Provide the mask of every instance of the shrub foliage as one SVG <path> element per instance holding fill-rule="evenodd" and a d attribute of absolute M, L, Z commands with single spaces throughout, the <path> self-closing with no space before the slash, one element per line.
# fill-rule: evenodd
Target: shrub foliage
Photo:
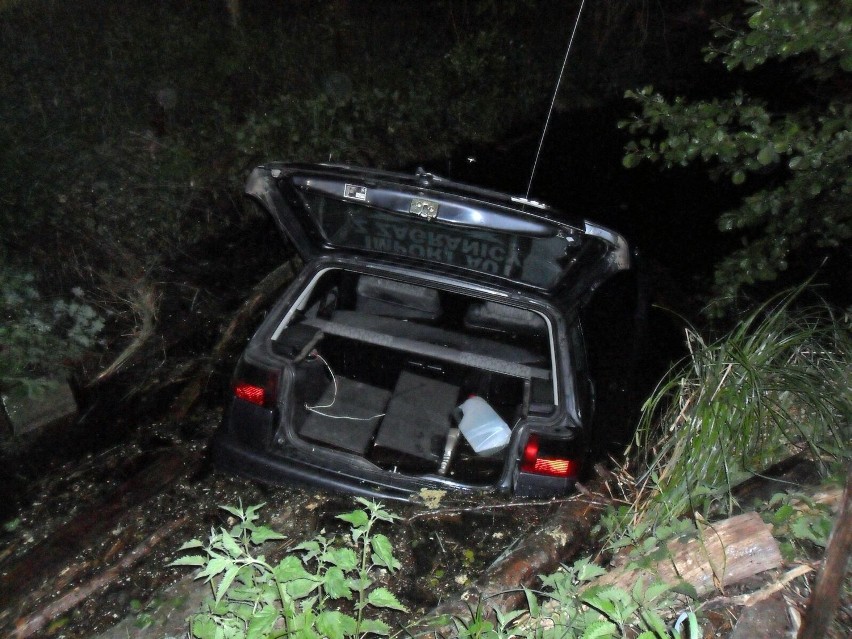
<path fill-rule="evenodd" d="M 761 71 L 777 90 L 761 98 L 760 76 L 752 84 L 754 91 L 738 90 L 727 98 L 693 101 L 680 97 L 671 101 L 650 87 L 626 92 L 642 111 L 622 124 L 634 138 L 627 144 L 624 165 L 629 168 L 643 161 L 660 162 L 664 167 L 683 166 L 699 161 L 707 164 L 714 177 L 725 176 L 745 193 L 739 208 L 723 213 L 717 222 L 721 231 L 739 233 L 744 245 L 717 264 L 712 310 L 718 311 L 752 284 L 775 279 L 792 261 L 841 249 L 852 235 L 852 172 L 852 103 L 850 99 L 852 4 L 846 0 L 749 0 L 744 22 L 730 17 L 715 27 L 715 40 L 706 51 L 706 61 L 719 60 L 748 87 L 749 76 Z"/>

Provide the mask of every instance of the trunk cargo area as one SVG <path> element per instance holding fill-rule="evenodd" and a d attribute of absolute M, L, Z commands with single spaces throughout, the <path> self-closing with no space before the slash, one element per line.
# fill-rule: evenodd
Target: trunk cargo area
<path fill-rule="evenodd" d="M 506 460 L 510 430 L 531 412 L 546 412 L 553 409 L 553 385 L 548 334 L 543 317 L 531 311 L 397 281 L 333 270 L 318 279 L 300 311 L 283 323 L 273 338 L 273 350 L 290 361 L 296 376 L 286 401 L 294 406 L 289 433 L 308 443 L 360 457 L 387 471 L 417 475 L 440 475 L 468 485 L 485 485 L 499 480 Z M 472 396 L 487 402 L 490 423 L 477 424 L 477 437 L 494 435 L 498 446 L 487 448 L 470 440 L 470 417 L 460 431 L 461 412 L 458 407 Z"/>

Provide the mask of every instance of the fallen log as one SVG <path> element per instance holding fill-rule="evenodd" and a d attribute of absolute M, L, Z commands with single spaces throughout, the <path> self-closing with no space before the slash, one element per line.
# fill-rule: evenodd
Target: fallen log
<path fill-rule="evenodd" d="M 183 419 L 199 399 L 216 365 L 225 353 L 232 348 L 234 342 L 242 333 L 241 328 L 263 308 L 268 305 L 272 297 L 280 291 L 282 287 L 291 281 L 300 264 L 299 258 L 292 258 L 275 269 L 256 285 L 226 328 L 206 360 L 196 366 L 196 371 L 179 396 L 173 401 L 170 411 L 177 419 Z"/>
<path fill-rule="evenodd" d="M 15 625 L 15 639 L 27 639 L 39 631 L 54 618 L 77 606 L 91 595 L 118 579 L 125 571 L 151 552 L 158 543 L 173 533 L 190 519 L 186 516 L 169 522 L 157 530 L 145 540 L 134 548 L 116 564 L 47 605 L 39 611 L 17 621 Z"/>
<path fill-rule="evenodd" d="M 710 524 L 701 525 L 698 538 L 685 541 L 675 540 L 667 544 L 669 557 L 658 562 L 651 567 L 638 569 L 616 568 L 594 582 L 595 585 L 611 585 L 630 591 L 639 580 L 649 583 L 658 580 L 673 585 L 681 581 L 689 583 L 701 598 L 759 573 L 780 566 L 782 562 L 779 545 L 771 533 L 771 527 L 763 521 L 758 514 L 751 512 Z"/>
<path fill-rule="evenodd" d="M 467 618 L 470 614 L 468 602 L 481 602 L 485 615 L 496 609 L 513 609 L 525 598 L 522 586 L 531 584 L 538 575 L 554 571 L 559 565 L 578 553 L 587 541 L 592 527 L 608 502 L 602 490 L 602 482 L 596 480 L 587 488 L 583 488 L 581 493 L 561 503 L 543 525 L 525 538 L 511 551 L 494 562 L 471 587 L 449 600 L 440 604 L 407 630 L 413 636 L 423 636 L 432 634 L 447 635 L 454 633 L 453 617 Z"/>
<path fill-rule="evenodd" d="M 117 522 L 130 508 L 145 502 L 187 471 L 188 466 L 200 463 L 200 453 L 188 458 L 185 454 L 175 451 L 163 452 L 151 463 L 116 489 L 107 499 L 91 506 L 57 529 L 46 539 L 34 546 L 21 558 L 0 573 L 0 624 L 6 615 L 17 609 L 29 596 L 31 589 L 37 589 L 47 577 L 61 573 L 62 568 L 80 552 L 89 547 L 115 527 Z"/>
<path fill-rule="evenodd" d="M 705 600 L 699 607 L 703 610 L 710 610 L 724 607 L 728 608 L 736 606 L 747 608 L 755 605 L 775 595 L 786 587 L 793 581 L 814 571 L 814 567 L 809 564 L 799 564 L 760 589 L 756 591 L 734 596 L 719 596 L 709 600 Z"/>

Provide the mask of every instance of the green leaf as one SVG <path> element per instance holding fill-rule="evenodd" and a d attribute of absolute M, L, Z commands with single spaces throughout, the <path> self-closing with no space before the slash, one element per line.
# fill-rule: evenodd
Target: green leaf
<path fill-rule="evenodd" d="M 216 590 L 215 601 L 220 602 L 240 570 L 242 566 L 236 565 L 231 565 L 225 572 Z"/>
<path fill-rule="evenodd" d="M 270 540 L 280 540 L 285 538 L 284 535 L 273 530 L 266 526 L 259 526 L 252 531 L 250 539 L 252 544 L 258 545 Z"/>
<path fill-rule="evenodd" d="M 360 528 L 367 525 L 369 518 L 366 512 L 360 509 L 344 514 L 338 515 L 337 518 L 349 523 L 356 528 Z"/>
<path fill-rule="evenodd" d="M 168 566 L 197 566 L 199 567 L 205 565 L 207 558 L 202 556 L 194 555 L 187 556 L 181 557 L 169 563 Z"/>
<path fill-rule="evenodd" d="M 700 627 L 698 623 L 697 618 L 694 612 L 690 611 L 688 615 L 689 627 L 689 639 L 700 639 L 701 635 Z"/>
<path fill-rule="evenodd" d="M 494 612 L 498 622 L 499 628 L 504 629 L 516 619 L 521 616 L 528 613 L 527 611 L 521 610 L 516 610 L 505 612 L 502 611 L 497 607 Z"/>
<path fill-rule="evenodd" d="M 625 168 L 630 169 L 635 167 L 639 164 L 640 158 L 639 153 L 631 153 L 625 155 L 622 159 L 622 164 Z"/>
<path fill-rule="evenodd" d="M 216 639 L 218 627 L 214 619 L 207 615 L 195 615 L 190 622 L 191 634 L 198 639 Z"/>
<path fill-rule="evenodd" d="M 245 510 L 245 519 L 248 521 L 253 521 L 258 518 L 257 511 L 264 507 L 266 502 L 250 506 Z"/>
<path fill-rule="evenodd" d="M 595 564 L 589 561 L 585 561 L 579 565 L 575 564 L 575 566 L 579 568 L 577 575 L 577 579 L 581 581 L 589 581 L 606 573 L 606 570 Z"/>
<path fill-rule="evenodd" d="M 305 559 L 306 561 L 318 556 L 321 550 L 320 544 L 315 540 L 308 540 L 310 541 L 303 542 L 294 547 L 294 551 L 306 551 Z"/>
<path fill-rule="evenodd" d="M 537 599 L 533 591 L 526 587 L 523 587 L 524 592 L 529 610 L 529 612 L 532 617 L 537 617 L 540 613 L 540 607 Z"/>
<path fill-rule="evenodd" d="M 318 588 L 320 584 L 320 581 L 314 578 L 305 578 L 303 579 L 297 579 L 287 582 L 285 588 L 288 595 L 297 600 L 303 598 Z"/>
<path fill-rule="evenodd" d="M 240 507 L 236 507 L 227 505 L 221 505 L 218 507 L 230 513 L 242 521 L 245 517 L 244 511 Z"/>
<path fill-rule="evenodd" d="M 390 627 L 383 621 L 375 619 L 366 619 L 361 621 L 360 631 L 365 634 L 374 634 L 386 636 L 390 634 Z"/>
<path fill-rule="evenodd" d="M 255 612 L 248 621 L 245 638 L 248 639 L 263 639 L 269 635 L 275 623 L 279 617 L 279 613 L 275 606 L 269 605 L 265 605 L 260 610 Z"/>
<path fill-rule="evenodd" d="M 321 639 L 319 635 L 309 626 L 305 626 L 300 628 L 292 634 L 292 639 Z"/>
<path fill-rule="evenodd" d="M 778 154 L 770 143 L 761 149 L 757 156 L 757 159 L 760 164 L 764 166 L 774 163 L 778 160 Z"/>
<path fill-rule="evenodd" d="M 746 176 L 744 172 L 739 169 L 732 174 L 731 179 L 732 183 L 736 185 L 740 185 L 745 182 Z"/>
<path fill-rule="evenodd" d="M 772 522 L 777 525 L 783 523 L 791 517 L 795 512 L 794 508 L 789 504 L 784 504 L 776 511 L 772 518 Z"/>
<path fill-rule="evenodd" d="M 370 541 L 373 554 L 372 560 L 376 565 L 385 566 L 392 572 L 400 568 L 402 564 L 393 556 L 393 548 L 389 539 L 384 534 L 375 534 Z"/>
<path fill-rule="evenodd" d="M 212 558 L 211 558 L 203 569 L 197 576 L 198 578 L 205 577 L 205 581 L 209 581 L 215 576 L 219 574 L 232 564 L 232 561 L 224 557 L 217 556 Z"/>
<path fill-rule="evenodd" d="M 661 581 L 656 581 L 648 586 L 645 590 L 642 599 L 646 602 L 653 602 L 670 589 L 669 585 Z"/>
<path fill-rule="evenodd" d="M 325 574 L 323 580 L 323 586 L 327 595 L 333 599 L 344 598 L 351 601 L 352 596 L 352 592 L 349 586 L 349 583 L 340 567 L 332 566 Z"/>
<path fill-rule="evenodd" d="M 316 628 L 323 636 L 329 639 L 344 639 L 344 637 L 354 635 L 357 631 L 357 621 L 352 617 L 337 611 L 323 611 L 318 616 L 316 622 Z"/>
<path fill-rule="evenodd" d="M 684 581 L 680 581 L 671 587 L 671 591 L 677 594 L 681 594 L 693 600 L 698 599 L 698 595 L 697 591 L 693 585 L 688 582 Z"/>
<path fill-rule="evenodd" d="M 231 557 L 235 559 L 241 557 L 244 553 L 242 548 L 232 536 L 231 534 L 223 530 L 221 536 L 222 546 Z"/>
<path fill-rule="evenodd" d="M 582 636 L 582 639 L 596 639 L 607 638 L 616 636 L 617 626 L 613 623 L 605 620 L 601 620 L 592 623 L 588 626 Z"/>
<path fill-rule="evenodd" d="M 179 547 L 177 551 L 182 551 L 190 549 L 198 548 L 203 547 L 203 543 L 197 539 L 193 539 L 186 542 Z"/>
<path fill-rule="evenodd" d="M 395 609 L 403 612 L 407 612 L 407 608 L 400 603 L 393 593 L 383 587 L 379 587 L 370 592 L 367 598 L 367 603 L 375 607 Z"/>
<path fill-rule="evenodd" d="M 312 576 L 304 567 L 298 557 L 292 555 L 288 555 L 281 560 L 273 569 L 273 576 L 280 582 L 288 582 L 297 579 L 307 578 Z"/>
<path fill-rule="evenodd" d="M 354 570 L 358 565 L 358 561 L 356 553 L 350 548 L 333 548 L 324 554 L 323 560 L 336 566 L 345 571 Z"/>
<path fill-rule="evenodd" d="M 668 630 L 665 623 L 657 612 L 651 609 L 648 608 L 641 610 L 640 614 L 645 623 L 657 634 L 652 636 L 664 637 L 664 638 L 668 637 Z"/>

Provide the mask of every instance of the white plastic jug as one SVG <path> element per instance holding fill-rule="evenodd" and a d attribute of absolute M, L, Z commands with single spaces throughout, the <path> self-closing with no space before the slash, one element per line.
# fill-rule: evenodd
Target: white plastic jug
<path fill-rule="evenodd" d="M 480 455 L 488 455 L 496 452 L 507 445 L 510 439 L 511 431 L 505 422 L 491 407 L 485 400 L 477 396 L 472 396 L 459 406 L 462 413 L 459 429 L 476 453 Z"/>

